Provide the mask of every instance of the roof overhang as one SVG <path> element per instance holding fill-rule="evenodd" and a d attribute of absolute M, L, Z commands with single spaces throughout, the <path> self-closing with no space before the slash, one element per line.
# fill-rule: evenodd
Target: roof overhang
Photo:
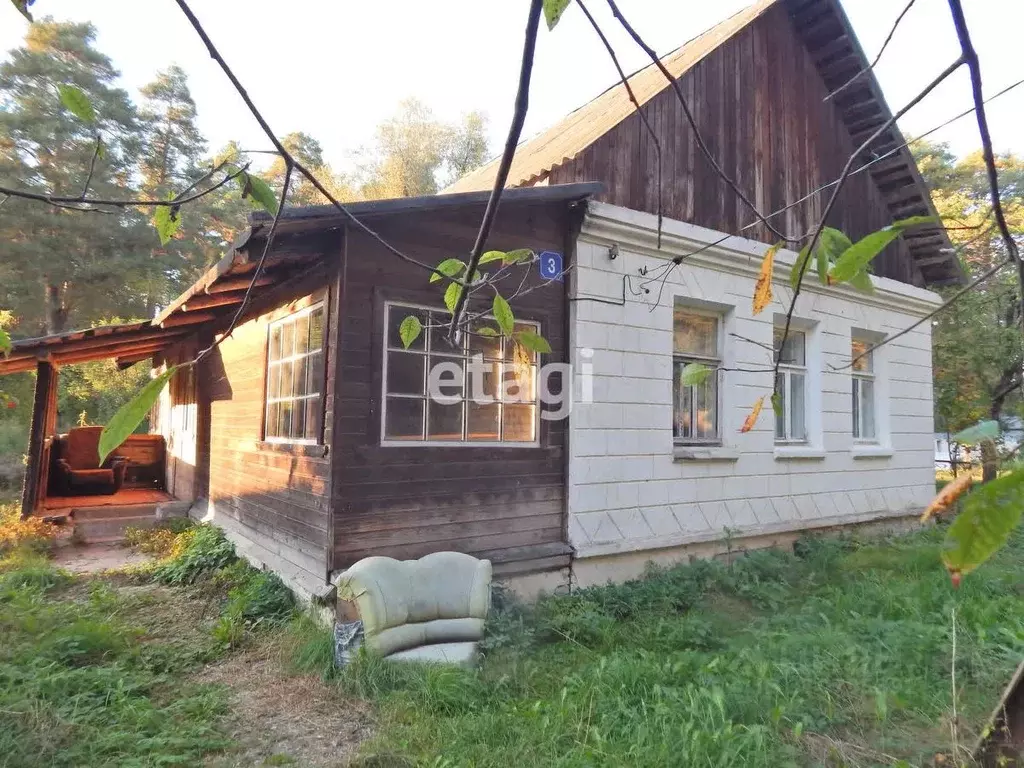
<path fill-rule="evenodd" d="M 10 356 L 0 359 L 0 375 L 33 370 L 43 360 L 60 366 L 113 358 L 125 366 L 148 358 L 191 335 L 203 326 L 215 331 L 224 329 L 242 304 L 260 260 L 271 217 L 265 214 L 250 215 L 250 226 L 224 257 L 151 321 L 105 326 L 36 338 L 15 340 Z M 488 191 L 451 195 L 438 195 L 346 203 L 346 209 L 361 221 L 399 215 L 485 205 L 489 197 Z M 324 255 L 315 249 L 292 249 L 284 247 L 269 254 L 254 285 L 264 297 L 267 291 L 304 276 Z M 288 236 L 342 229 L 351 219 L 332 205 L 288 208 L 282 213 L 277 231 L 283 243 Z M 500 205 L 556 204 L 582 201 L 602 191 L 601 183 L 582 183 L 509 190 L 504 191 Z"/>

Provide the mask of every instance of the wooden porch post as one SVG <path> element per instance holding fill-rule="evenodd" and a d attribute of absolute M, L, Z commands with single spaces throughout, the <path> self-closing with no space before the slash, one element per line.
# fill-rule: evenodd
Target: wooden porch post
<path fill-rule="evenodd" d="M 39 497 L 41 478 L 46 476 L 46 468 L 43 464 L 44 460 L 44 445 L 46 439 L 55 426 L 56 407 L 57 372 L 55 366 L 45 361 L 40 361 L 37 366 L 37 377 L 34 394 L 31 427 L 28 449 L 28 461 L 24 477 L 22 507 L 22 517 L 29 517 L 34 511 Z"/>

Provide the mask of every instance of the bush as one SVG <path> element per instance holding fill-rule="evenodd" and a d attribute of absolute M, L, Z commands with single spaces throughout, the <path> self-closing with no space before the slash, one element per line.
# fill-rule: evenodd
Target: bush
<path fill-rule="evenodd" d="M 233 546 L 220 529 L 210 524 L 199 524 L 177 535 L 164 561 L 159 564 L 153 572 L 153 577 L 156 581 L 170 585 L 189 585 L 211 578 L 220 570 L 235 563 L 238 559 Z"/>
<path fill-rule="evenodd" d="M 170 518 L 151 528 L 145 528 L 127 527 L 124 532 L 124 542 L 126 546 L 143 553 L 163 558 L 170 556 L 175 547 L 179 535 L 196 525 L 188 518 Z"/>
<path fill-rule="evenodd" d="M 16 549 L 23 549 L 45 554 L 50 550 L 57 536 L 57 528 L 51 524 L 43 522 L 40 518 L 32 517 L 22 520 L 18 504 L 10 504 L 0 505 L 0 556 Z"/>

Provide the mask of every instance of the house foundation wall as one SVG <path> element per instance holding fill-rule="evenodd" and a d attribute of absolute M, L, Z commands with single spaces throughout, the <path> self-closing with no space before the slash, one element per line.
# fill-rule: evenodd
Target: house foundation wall
<path fill-rule="evenodd" d="M 938 305 L 940 298 L 927 290 L 875 277 L 873 294 L 863 294 L 847 286 L 824 286 L 810 273 L 795 308 L 793 326 L 806 334 L 806 441 L 778 445 L 772 404 L 773 327 L 785 314 L 792 296 L 788 278 L 795 253 L 780 250 L 775 259 L 774 299 L 759 315 L 752 314 L 752 296 L 766 245 L 734 236 L 715 246 L 723 234 L 666 219 L 659 248 L 656 216 L 599 203 L 591 205 L 577 248 L 571 324 L 571 349 L 577 374 L 570 423 L 568 537 L 577 554 L 572 571 L 579 584 L 638 576 L 647 560 L 675 562 L 693 550 L 718 552 L 721 542 L 797 535 L 800 531 L 917 514 L 935 493 L 930 325 L 924 324 L 873 353 L 877 436 L 871 443 L 855 442 L 852 432 L 851 336 L 878 340 L 907 327 Z M 715 445 L 678 445 L 673 434 L 673 314 L 676 303 L 720 319 L 719 442 Z M 752 431 L 740 433 L 741 425 L 762 396 L 764 407 Z M 670 259 L 685 257 L 676 267 Z"/>

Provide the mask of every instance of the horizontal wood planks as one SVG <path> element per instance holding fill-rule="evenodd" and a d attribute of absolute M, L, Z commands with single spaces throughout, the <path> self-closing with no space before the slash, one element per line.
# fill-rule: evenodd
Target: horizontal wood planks
<path fill-rule="evenodd" d="M 834 102 L 822 102 L 828 93 L 813 59 L 795 33 L 786 7 L 779 3 L 706 56 L 678 80 L 708 148 L 726 172 L 763 213 L 773 213 L 837 178 L 855 146 Z M 661 144 L 663 180 L 662 211 L 665 216 L 771 243 L 778 239 L 762 225 L 746 228 L 756 218 L 723 181 L 697 147 L 694 135 L 673 89 L 668 87 L 642 107 Z M 627 118 L 571 160 L 551 170 L 550 184 L 600 180 L 606 183 L 603 201 L 657 214 L 657 151 L 636 114 Z M 849 178 L 827 223 L 856 239 L 891 223 L 889 209 L 871 173 L 862 173 Z M 831 192 L 829 188 L 771 220 L 785 233 L 800 234 L 814 226 Z M 874 273 L 909 283 L 922 283 L 905 244 L 899 240 L 874 260 Z M 855 167 L 871 159 L 862 157 Z"/>
<path fill-rule="evenodd" d="M 442 308 L 442 290 L 421 270 L 401 262 L 365 236 L 348 229 L 343 271 L 343 296 L 340 321 L 340 369 L 334 392 L 333 481 L 334 569 L 340 569 L 369 554 L 411 559 L 440 549 L 488 554 L 500 563 L 504 553 L 521 552 L 520 547 L 543 547 L 564 541 L 566 435 L 563 422 L 541 421 L 539 447 L 437 446 L 394 447 L 381 445 L 381 408 L 384 307 L 387 300 Z M 419 260 L 433 265 L 450 256 L 465 257 L 472 245 L 483 210 L 483 205 L 375 220 L 374 227 L 389 242 Z M 503 204 L 487 249 L 564 250 L 569 216 L 564 204 Z M 537 320 L 554 351 L 541 362 L 563 361 L 567 347 L 564 284 L 557 282 L 524 294 L 514 302 L 517 318 Z M 535 264 L 525 287 L 540 283 Z"/>
<path fill-rule="evenodd" d="M 299 446 L 295 452 L 262 444 L 268 327 L 272 320 L 289 313 L 289 304 L 315 293 L 324 294 L 337 265 L 337 238 L 309 237 L 304 245 L 309 254 L 318 253 L 325 268 L 312 270 L 308 278 L 263 296 L 263 300 L 216 350 L 199 365 L 200 435 L 204 424 L 208 424 L 208 447 L 197 454 L 208 458 L 208 493 L 219 514 L 231 518 L 233 532 L 253 531 L 261 541 L 272 540 L 288 551 L 282 557 L 321 583 L 327 579 L 328 567 L 331 465 L 329 457 L 303 455 Z M 334 331 L 334 318 L 328 317 L 325 324 L 326 355 L 331 358 L 335 351 L 330 341 Z M 325 424 L 331 424 L 333 386 L 325 390 Z M 289 253 L 304 246 L 293 239 L 288 244 Z"/>

